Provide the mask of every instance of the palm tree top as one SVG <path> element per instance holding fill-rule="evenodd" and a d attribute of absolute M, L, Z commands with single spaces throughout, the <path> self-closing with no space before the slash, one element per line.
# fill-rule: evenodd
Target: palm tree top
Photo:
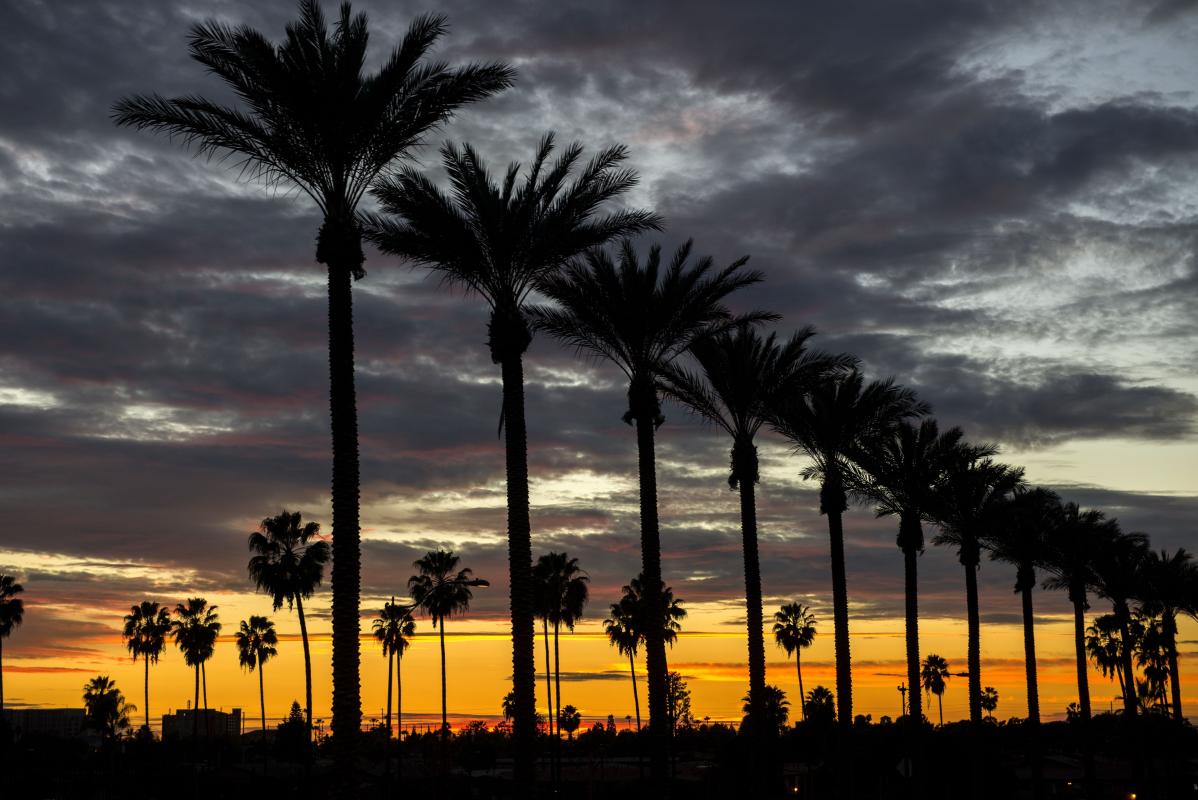
<path fill-rule="evenodd" d="M 1007 513 L 1007 502 L 1017 488 L 1024 485 L 1023 469 L 1010 467 L 988 458 L 972 458 L 977 448 L 969 448 L 957 459 L 952 459 L 949 468 L 943 472 L 936 486 L 934 507 L 930 512 L 939 526 L 939 532 L 933 539 L 933 544 L 956 546 L 963 563 L 977 563 L 982 539 Z M 984 450 L 997 450 L 994 446 L 983 445 Z"/>
<path fill-rule="evenodd" d="M 289 182 L 311 197 L 325 214 L 349 217 L 374 178 L 405 150 L 421 143 L 426 134 L 448 118 L 458 106 L 488 97 L 512 85 L 514 71 L 499 63 L 471 64 L 453 70 L 441 62 L 427 62 L 425 56 L 447 29 L 445 16 L 419 15 L 376 73 L 364 74 L 368 37 L 366 14 L 353 14 L 349 3 L 344 3 L 331 30 L 317 0 L 300 0 L 300 20 L 287 25 L 284 40 L 277 46 L 253 28 L 208 21 L 193 26 L 188 41 L 189 55 L 226 83 L 241 101 L 238 106 L 224 106 L 195 95 L 167 99 L 158 95 L 133 95 L 114 104 L 113 117 L 117 124 L 158 131 L 181 139 L 199 155 L 236 154 L 243 174 L 275 184 Z"/>
<path fill-rule="evenodd" d="M 248 546 L 253 555 L 247 564 L 248 572 L 258 590 L 271 595 L 274 610 L 280 609 L 285 601 L 290 609 L 297 598 L 308 599 L 322 583 L 324 566 L 330 561 L 331 549 L 328 542 L 320 538 L 320 525 L 313 521 L 303 522 L 302 512 L 289 512 L 284 509 L 277 515 L 263 519 L 258 530 L 248 536 Z"/>
<path fill-rule="evenodd" d="M 551 552 L 540 556 L 533 566 L 533 578 L 537 596 L 536 601 L 537 615 L 555 624 L 561 624 L 572 630 L 581 615 L 588 598 L 589 577 L 578 565 L 578 559 L 570 557 L 565 553 Z"/>
<path fill-rule="evenodd" d="M 141 656 L 153 663 L 157 662 L 165 646 L 166 637 L 172 628 L 169 611 L 155 602 L 146 600 L 131 607 L 130 613 L 123 618 L 124 625 L 122 635 L 126 642 L 126 646 L 135 662 Z"/>
<path fill-rule="evenodd" d="M 1063 514 L 1059 496 L 1048 488 L 1020 485 L 1002 506 L 983 535 L 983 541 L 992 559 L 1012 564 L 1019 570 L 1015 591 L 1021 591 L 1026 583 L 1029 590 L 1034 584 L 1034 569 L 1044 562 L 1049 541 L 1063 522 Z"/>
<path fill-rule="evenodd" d="M 277 654 L 278 637 L 273 621 L 264 616 L 253 615 L 247 620 L 241 620 L 239 631 L 235 635 L 235 639 L 240 665 L 250 671 L 260 667 L 269 659 Z"/>
<path fill-rule="evenodd" d="M 391 602 L 385 603 L 379 614 L 372 622 L 372 634 L 380 642 L 384 655 L 397 654 L 401 656 L 410 645 L 410 639 L 414 636 L 416 624 L 412 614 L 415 606 L 396 603 L 393 597 Z"/>
<path fill-rule="evenodd" d="M 658 608 L 650 607 L 651 598 L 646 594 L 643 575 L 638 575 L 623 587 L 621 599 L 611 607 L 611 617 L 605 623 L 608 629 L 608 635 L 613 644 L 619 645 L 613 632 L 613 622 L 634 632 L 637 640 L 644 638 L 651 627 L 657 627 L 664 643 L 671 644 L 676 640 L 681 627 L 680 621 L 688 615 L 682 604 L 682 600 L 674 596 L 672 588 L 662 583 L 657 596 Z M 634 653 L 637 645 L 634 641 L 631 649 Z"/>
<path fill-rule="evenodd" d="M 0 637 L 6 637 L 11 634 L 14 629 L 22 623 L 24 607 L 22 598 L 16 597 L 24 591 L 24 587 L 12 575 L 0 575 Z"/>
<path fill-rule="evenodd" d="M 471 587 L 489 587 L 489 581 L 473 577 L 472 569 L 466 568 L 455 571 L 461 559 L 451 551 L 439 550 L 430 552 L 412 564 L 419 570 L 419 574 L 411 576 L 408 581 L 409 592 L 415 606 L 421 608 L 430 618 L 434 628 L 445 619 L 468 609 L 472 594 Z"/>
<path fill-rule="evenodd" d="M 1145 579 L 1136 595 L 1145 613 L 1156 616 L 1164 613 L 1183 614 L 1198 618 L 1198 567 L 1190 553 L 1183 548 L 1179 548 L 1171 553 L 1165 549 L 1149 552 L 1143 568 Z"/>
<path fill-rule="evenodd" d="M 920 675 L 922 688 L 935 694 L 940 694 L 944 691 L 946 681 L 952 675 L 947 660 L 937 654 L 929 654 L 925 659 L 921 667 Z"/>
<path fill-rule="evenodd" d="M 1087 585 L 1091 582 L 1094 554 L 1121 534 L 1117 520 L 1107 518 L 1102 511 L 1095 509 L 1081 509 L 1075 502 L 1068 502 L 1062 505 L 1060 524 L 1050 532 L 1046 542 L 1044 556 L 1040 564 L 1049 574 L 1043 583 L 1044 588 L 1069 591 L 1071 601 L 1084 602 L 1084 595 Z"/>
<path fill-rule="evenodd" d="M 1089 587 L 1099 595 L 1117 604 L 1134 598 L 1142 586 L 1150 550 L 1148 536 L 1137 532 L 1121 532 L 1106 541 L 1092 553 Z"/>
<path fill-rule="evenodd" d="M 217 614 L 218 606 L 209 606 L 205 599 L 196 597 L 177 604 L 175 610 L 175 618 L 171 622 L 171 635 L 183 655 L 188 666 L 195 666 L 207 660 L 212 655 L 217 637 L 222 627 Z"/>
<path fill-rule="evenodd" d="M 817 632 L 817 620 L 810 607 L 797 602 L 785 604 L 774 614 L 775 623 L 773 630 L 776 644 L 785 650 L 788 656 L 797 650 L 809 647 L 813 642 Z"/>

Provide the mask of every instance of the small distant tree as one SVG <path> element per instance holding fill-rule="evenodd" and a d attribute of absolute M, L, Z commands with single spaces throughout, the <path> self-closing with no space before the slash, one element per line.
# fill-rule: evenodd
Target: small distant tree
<path fill-rule="evenodd" d="M 1079 722 L 1083 719 L 1081 706 L 1076 702 L 1070 702 L 1066 709 L 1066 718 L 1067 722 Z"/>
<path fill-rule="evenodd" d="M 924 690 L 933 694 L 938 698 L 939 724 L 943 726 L 943 710 L 942 699 L 946 686 L 946 682 L 950 676 L 950 669 L 947 660 L 937 654 L 929 654 L 925 659 L 921 667 L 921 684 Z"/>
<path fill-rule="evenodd" d="M 87 726 L 99 732 L 103 738 L 110 740 L 129 732 L 131 728 L 130 715 L 137 707 L 126 702 L 123 694 L 108 676 L 95 676 L 84 686 L 83 697 Z"/>
<path fill-rule="evenodd" d="M 765 684 L 763 691 L 763 697 L 757 707 L 761 709 L 760 719 L 773 730 L 780 731 L 785 728 L 789 715 L 789 702 L 784 691 L 775 685 Z M 753 710 L 754 704 L 751 692 L 742 699 L 744 716 L 741 726 L 741 730 L 747 732 L 751 731 L 754 721 Z"/>
<path fill-rule="evenodd" d="M 988 719 L 993 719 L 993 712 L 997 709 L 999 701 L 999 692 L 993 687 L 988 686 L 983 688 L 981 696 L 981 707 L 986 712 Z"/>
<path fill-rule="evenodd" d="M 501 704 L 502 714 L 506 722 L 510 723 L 516 715 L 516 699 L 514 691 L 510 691 L 504 697 Z"/>
<path fill-rule="evenodd" d="M 806 719 L 814 725 L 830 724 L 835 721 L 835 709 L 833 692 L 822 685 L 813 688 L 808 694 L 804 704 Z"/>
<path fill-rule="evenodd" d="M 691 712 L 691 694 L 681 673 L 670 671 L 667 677 L 667 716 L 671 730 L 677 730 L 678 726 L 689 727 L 692 719 Z"/>
<path fill-rule="evenodd" d="M 573 739 L 573 733 L 577 730 L 581 723 L 581 714 L 573 705 L 567 705 L 562 708 L 558 718 L 558 727 L 567 732 L 569 739 Z"/>

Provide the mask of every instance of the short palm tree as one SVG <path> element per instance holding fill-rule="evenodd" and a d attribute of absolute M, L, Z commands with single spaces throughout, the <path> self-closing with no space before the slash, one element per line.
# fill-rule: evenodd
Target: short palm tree
<path fill-rule="evenodd" d="M 634 705 L 638 732 L 641 727 L 641 721 L 638 690 L 636 681 L 635 660 L 641 637 L 636 628 L 632 610 L 624 604 L 618 602 L 611 605 L 608 618 L 604 620 L 604 629 L 610 644 L 615 647 L 620 654 L 628 656 L 633 691 Z"/>
<path fill-rule="evenodd" d="M 568 738 L 572 740 L 574 731 L 576 731 L 581 723 L 581 713 L 572 705 L 568 704 L 558 712 L 558 728 L 567 731 Z"/>
<path fill-rule="evenodd" d="M 396 603 L 393 597 L 390 603 L 385 603 L 378 616 L 372 621 L 372 630 L 375 638 L 381 645 L 382 651 L 388 662 L 386 722 L 387 735 L 390 739 L 392 716 L 392 668 L 394 664 L 395 679 L 397 722 L 396 729 L 402 736 L 402 658 L 415 633 L 415 621 L 412 616 L 413 606 Z"/>
<path fill-rule="evenodd" d="M 788 657 L 793 654 L 796 660 L 796 666 L 799 688 L 799 697 L 805 697 L 801 668 L 801 651 L 812 644 L 816 635 L 817 620 L 810 607 L 797 602 L 782 605 L 774 615 L 775 622 L 773 630 L 776 644 L 784 650 Z M 806 719 L 806 711 L 802 709 L 803 719 Z"/>
<path fill-rule="evenodd" d="M 943 657 L 935 654 L 929 654 L 922 663 L 920 677 L 920 684 L 924 691 L 934 694 L 938 699 L 939 724 L 943 726 L 943 714 L 942 697 L 946 687 L 946 682 L 951 675 L 948 663 Z"/>
<path fill-rule="evenodd" d="M 533 309 L 534 324 L 585 356 L 611 362 L 622 372 L 628 384 L 625 423 L 635 425 L 638 457 L 642 566 L 649 587 L 662 582 L 655 457 L 655 433 L 665 420 L 661 412 L 659 385 L 660 375 L 697 341 L 732 327 L 773 318 L 777 315 L 756 312 L 735 317 L 724 304 L 728 296 L 763 279 L 760 272 L 745 269 L 746 256 L 717 271 L 710 256 L 691 261 L 692 241 L 680 246 L 663 270 L 660 246 L 651 247 L 643 262 L 630 241 L 624 240 L 615 259 L 607 250 L 595 248 L 542 282 L 541 292 L 557 306 Z M 666 671 L 665 643 L 654 636 L 646 641 L 650 728 L 666 714 Z"/>
<path fill-rule="evenodd" d="M 1170 554 L 1167 550 L 1149 553 L 1143 574 L 1144 580 L 1137 594 L 1145 613 L 1160 617 L 1160 632 L 1167 662 L 1173 714 L 1178 721 L 1186 720 L 1182 710 L 1177 644 L 1177 617 L 1183 614 L 1198 619 L 1198 566 L 1186 550 L 1179 548 Z"/>
<path fill-rule="evenodd" d="M 310 736 L 312 715 L 312 681 L 310 647 L 303 602 L 314 594 L 322 582 L 325 565 L 329 562 L 331 554 L 330 544 L 319 537 L 319 524 L 313 521 L 303 522 L 302 513 L 283 510 L 280 514 L 263 519 L 258 530 L 249 535 L 248 546 L 253 554 L 248 563 L 248 571 L 258 590 L 271 596 L 273 610 L 278 611 L 284 603 L 297 611 L 304 657 L 306 701 L 306 723 Z"/>
<path fill-rule="evenodd" d="M 415 606 L 429 617 L 434 628 L 438 629 L 440 633 L 442 732 L 448 735 L 446 677 L 445 623 L 448 618 L 467 611 L 473 596 L 472 588 L 490 586 L 489 581 L 473 577 L 470 568 L 457 569 L 461 559 L 449 550 L 430 551 L 423 557 L 414 562 L 419 574 L 409 577 L 408 589 Z"/>
<path fill-rule="evenodd" d="M 374 192 L 387 216 L 369 216 L 368 236 L 382 251 L 433 270 L 449 283 L 481 296 L 491 310 L 488 343 L 493 363 L 500 365 L 503 388 L 501 427 L 505 429 L 510 595 L 513 634 L 513 683 L 518 711 L 514 725 L 516 782 L 531 784 L 536 731 L 534 594 L 529 500 L 523 357 L 532 340 L 526 305 L 529 295 L 571 257 L 613 239 L 660 226 L 656 216 L 646 211 L 599 212 L 600 206 L 628 191 L 636 182 L 635 172 L 620 167 L 628 155 L 622 145 L 603 150 L 566 183 L 582 155 L 582 145 L 573 144 L 550 166 L 554 137 L 544 136 L 522 181 L 518 164 L 509 165 L 501 185 L 495 183 L 479 155 L 468 145 L 442 147 L 442 158 L 452 186 L 448 195 L 417 170 L 406 167 L 378 184 Z"/>
<path fill-rule="evenodd" d="M 169 611 L 155 602 L 146 600 L 131 607 L 131 612 L 123 618 L 124 626 L 122 636 L 135 663 L 140 656 L 144 662 L 144 690 L 146 730 L 150 729 L 149 679 L 149 668 L 151 663 L 156 663 L 166 646 L 166 638 L 172 628 Z"/>
<path fill-rule="evenodd" d="M 765 659 L 761 580 L 758 550 L 755 487 L 758 480 L 758 460 L 755 436 L 766 422 L 777 398 L 802 394 L 838 368 L 851 366 L 851 359 L 809 351 L 807 345 L 815 330 L 809 327 L 796 332 L 788 341 L 779 343 L 773 334 L 763 337 L 748 326 L 695 342 L 691 349 L 701 373 L 695 373 L 673 366 L 667 371 L 663 385 L 666 392 L 706 421 L 722 429 L 732 440 L 729 486 L 740 492 L 740 513 L 745 573 L 750 703 L 765 703 Z M 754 726 L 756 734 L 768 730 L 770 726 Z"/>
<path fill-rule="evenodd" d="M 993 687 L 987 686 L 983 688 L 981 698 L 981 706 L 986 712 L 988 718 L 993 719 L 993 713 L 997 708 L 999 701 L 999 692 Z"/>
<path fill-rule="evenodd" d="M 751 692 L 742 698 L 742 710 L 745 716 L 742 722 L 742 728 L 748 726 L 750 730 L 762 724 L 775 733 L 780 732 L 787 724 L 790 704 L 784 691 L 779 687 L 767 684 L 763 688 L 760 697 L 754 701 Z M 826 700 L 831 708 L 831 697 Z"/>
<path fill-rule="evenodd" d="M 242 102 L 240 107 L 227 107 L 200 97 L 132 96 L 115 104 L 113 115 L 117 124 L 166 133 L 205 155 L 232 154 L 243 175 L 272 185 L 293 185 L 314 202 L 324 218 L 317 237 L 316 260 L 328 267 L 330 406 L 333 457 L 332 506 L 335 558 L 333 569 L 333 729 L 341 735 L 336 757 L 342 791 L 352 794 L 354 745 L 360 732 L 359 643 L 360 536 L 359 513 L 359 472 L 351 282 L 364 276 L 361 231 L 355 210 L 370 184 L 397 159 L 404 157 L 461 106 L 489 97 L 511 85 L 514 72 L 504 64 L 473 64 L 455 69 L 425 58 L 447 28 L 443 16 L 418 16 L 376 73 L 365 74 L 368 22 L 345 2 L 331 32 L 317 0 L 300 0 L 300 20 L 287 26 L 285 41 L 276 46 L 257 30 L 210 21 L 191 28 L 189 55 L 222 80 Z"/>
<path fill-rule="evenodd" d="M 964 457 L 963 433 L 958 427 L 941 432 L 935 418 L 924 418 L 918 424 L 904 420 L 888 435 L 854 448 L 852 459 L 858 468 L 851 487 L 852 493 L 875 502 L 877 516 L 899 516 L 899 531 L 896 542 L 904 556 L 905 625 L 909 716 L 918 721 L 923 717 L 920 690 L 921 662 L 919 656 L 918 623 L 918 582 L 917 557 L 924 549 L 923 523 L 932 521 L 931 514 L 936 502 L 936 488 L 953 462 Z M 969 454 L 979 458 L 989 454 L 984 449 L 971 448 Z"/>
<path fill-rule="evenodd" d="M 84 685 L 83 698 L 87 726 L 99 732 L 104 739 L 114 739 L 130 729 L 130 714 L 136 710 L 135 706 L 127 703 L 123 694 L 111 678 L 101 675 L 91 679 Z"/>
<path fill-rule="evenodd" d="M 538 610 L 540 615 L 553 624 L 555 691 L 555 712 L 549 715 L 561 720 L 561 699 L 559 630 L 563 626 L 572 631 L 581 617 L 588 598 L 589 577 L 579 568 L 577 559 L 568 557 L 565 553 L 551 552 L 540 557 L 533 567 L 534 580 L 538 586 L 538 594 L 543 604 Z"/>
<path fill-rule="evenodd" d="M 8 638 L 12 633 L 23 621 L 23 600 L 17 596 L 24 591 L 23 586 L 11 575 L 0 575 L 0 713 L 3 713 L 3 661 L 2 656 L 4 639 Z"/>
<path fill-rule="evenodd" d="M 221 629 L 216 606 L 209 606 L 204 598 L 189 598 L 185 603 L 177 603 L 171 623 L 171 636 L 184 657 L 186 664 L 195 669 L 195 697 L 193 705 L 193 738 L 198 736 L 201 676 L 204 664 L 212 656 L 217 635 Z M 207 710 L 206 691 L 204 709 Z"/>
<path fill-rule="evenodd" d="M 971 722 L 981 723 L 982 713 L 981 700 L 980 615 L 977 576 L 984 537 L 996 518 L 1004 512 L 1008 498 L 1023 482 L 1023 470 L 997 463 L 988 458 L 974 458 L 972 452 L 964 451 L 962 458 L 952 459 L 937 485 L 933 515 L 940 529 L 933 539 L 934 545 L 956 547 L 959 560 L 965 571 L 968 643 L 967 650 L 968 674 L 968 700 Z"/>
<path fill-rule="evenodd" d="M 1131 641 L 1130 627 L 1132 622 L 1130 603 L 1140 589 L 1144 580 L 1149 552 L 1148 537 L 1140 533 L 1120 533 L 1103 542 L 1092 555 L 1089 588 L 1112 603 L 1124 645 L 1120 653 L 1124 675 L 1128 677 L 1124 689 L 1124 714 L 1134 717 L 1138 712 L 1138 699 L 1136 693 L 1132 662 L 1133 648 L 1127 644 Z"/>
<path fill-rule="evenodd" d="M 263 664 L 277 654 L 278 638 L 273 621 L 264 616 L 253 615 L 247 620 L 242 620 L 238 632 L 234 635 L 240 665 L 252 673 L 257 668 L 260 688 L 260 704 L 262 735 L 263 743 L 266 738 L 266 720 L 264 694 Z"/>
<path fill-rule="evenodd" d="M 1063 521 L 1062 507 L 1058 496 L 1052 491 L 1042 488 L 1017 487 L 1013 495 L 997 515 L 984 538 L 984 545 L 990 552 L 992 559 L 1005 562 L 1017 568 L 1014 591 L 1021 595 L 1029 723 L 1038 724 L 1040 719 L 1033 604 L 1032 593 L 1037 581 L 1036 566 L 1045 560 L 1047 544 Z"/>
<path fill-rule="evenodd" d="M 640 730 L 640 717 L 634 663 L 635 654 L 640 642 L 646 641 L 649 635 L 655 635 L 668 645 L 673 645 L 681 628 L 680 622 L 687 614 L 680 599 L 675 598 L 671 587 L 661 585 L 656 593 L 650 595 L 645 586 L 644 575 L 639 575 L 623 587 L 620 600 L 611 606 L 610 616 L 604 623 L 610 643 L 617 647 L 618 651 L 629 656 L 638 724 Z M 656 628 L 655 634 L 648 633 L 652 627 Z"/>
<path fill-rule="evenodd" d="M 849 460 L 853 451 L 872 446 L 873 442 L 889 433 L 900 420 L 929 413 L 930 407 L 917 401 L 913 391 L 897 386 L 890 380 L 865 383 L 861 372 L 852 370 L 826 376 L 804 393 L 778 398 L 771 414 L 773 427 L 811 460 L 801 474 L 804 480 L 820 480 L 820 512 L 827 516 L 831 551 L 837 714 L 842 725 L 851 725 L 853 719 L 847 583 L 844 548 L 843 515 L 848 507 L 846 488 L 855 466 Z"/>

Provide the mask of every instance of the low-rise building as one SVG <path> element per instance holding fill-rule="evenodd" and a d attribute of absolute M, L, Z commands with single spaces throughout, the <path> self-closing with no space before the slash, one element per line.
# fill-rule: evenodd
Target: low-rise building
<path fill-rule="evenodd" d="M 241 708 L 234 708 L 228 713 L 212 709 L 180 709 L 162 716 L 162 735 L 164 739 L 175 737 L 184 738 L 191 737 L 195 731 L 202 737 L 236 737 L 240 735 L 242 724 Z"/>
<path fill-rule="evenodd" d="M 81 708 L 6 708 L 3 712 L 5 720 L 15 737 L 30 734 L 38 734 L 72 738 L 81 735 L 85 722 L 85 711 Z"/>

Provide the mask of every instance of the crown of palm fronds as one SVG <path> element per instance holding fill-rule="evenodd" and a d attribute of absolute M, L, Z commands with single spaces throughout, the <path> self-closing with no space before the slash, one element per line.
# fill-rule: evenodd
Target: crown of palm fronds
<path fill-rule="evenodd" d="M 1086 588 L 1091 582 L 1094 554 L 1119 535 L 1120 531 L 1116 520 L 1107 518 L 1103 512 L 1095 509 L 1083 510 L 1075 503 L 1069 502 L 1062 505 L 1060 525 L 1050 532 L 1042 559 L 1038 564 L 1050 573 L 1043 583 L 1045 589 L 1068 591 L 1071 601 L 1084 603 Z"/>
<path fill-rule="evenodd" d="M 983 542 L 992 560 L 1002 561 L 1017 567 L 1016 593 L 1035 585 L 1035 568 L 1044 561 L 1049 541 L 1063 523 L 1064 517 L 1059 496 L 1053 491 L 1040 487 L 1030 488 L 1025 485 L 1016 486 L 1012 495 L 1000 508 L 983 534 Z"/>
<path fill-rule="evenodd" d="M 177 604 L 175 610 L 175 617 L 171 622 L 171 635 L 176 645 L 183 654 L 187 665 L 196 666 L 206 661 L 213 653 L 216 640 L 222 627 L 217 612 L 218 606 L 209 606 L 204 598 L 189 598 L 186 602 Z"/>
<path fill-rule="evenodd" d="M 390 603 L 385 603 L 378 616 L 372 622 L 372 634 L 381 645 L 384 656 L 396 654 L 402 657 L 415 633 L 415 621 L 412 615 L 414 606 L 396 603 L 393 597 Z"/>
<path fill-rule="evenodd" d="M 241 620 L 240 628 L 235 634 L 235 642 L 241 666 L 252 672 L 255 668 L 259 668 L 268 660 L 277 655 L 278 638 L 274 623 L 266 617 L 254 615 L 247 620 Z"/>
<path fill-rule="evenodd" d="M 471 587 L 485 587 L 490 585 L 487 580 L 474 578 L 471 569 L 465 568 L 454 572 L 461 559 L 450 551 L 439 550 L 430 552 L 413 563 L 420 573 L 412 576 L 408 580 L 409 593 L 417 607 L 423 610 L 430 618 L 434 628 L 450 617 L 468 610 L 472 596 Z"/>
<path fill-rule="evenodd" d="M 553 623 L 564 625 L 571 630 L 581 617 L 588 598 L 589 576 L 579 567 L 577 558 L 571 558 L 567 554 L 551 552 L 540 557 L 532 567 L 537 615 Z"/>
<path fill-rule="evenodd" d="M 774 615 L 775 623 L 773 628 L 776 644 L 785 650 L 788 656 L 796 651 L 811 646 L 817 633 L 817 620 L 810 607 L 797 602 L 784 604 Z"/>
<path fill-rule="evenodd" d="M 123 618 L 124 625 L 122 635 L 126 642 L 126 646 L 135 662 L 141 656 L 153 663 L 157 662 L 166 644 L 166 638 L 172 628 L 169 612 L 166 608 L 160 607 L 158 603 L 146 600 L 137 605 L 131 607 L 131 612 Z"/>
<path fill-rule="evenodd" d="M 332 553 L 329 543 L 319 538 L 320 525 L 313 521 L 303 522 L 301 513 L 283 510 L 280 514 L 263 520 L 258 530 L 249 535 L 248 546 L 253 555 L 248 563 L 247 569 L 258 590 L 271 596 L 274 610 L 280 609 L 285 601 L 290 609 L 297 598 L 308 599 L 322 583 L 324 566 L 329 562 Z"/>
<path fill-rule="evenodd" d="M 23 586 L 11 575 L 0 575 L 0 637 L 6 637 L 11 634 L 14 629 L 22 623 L 24 607 L 23 600 L 18 597 L 24 590 Z"/>
<path fill-rule="evenodd" d="M 977 563 L 980 553 L 980 544 L 986 532 L 992 529 L 1006 512 L 1006 504 L 1017 488 L 1024 485 L 1023 469 L 1010 467 L 987 458 L 974 457 L 977 448 L 970 448 L 957 454 L 958 458 L 950 459 L 948 468 L 942 472 L 933 490 L 933 506 L 928 512 L 936 521 L 940 530 L 933 540 L 936 545 L 957 547 L 962 563 Z M 998 451 L 996 447 L 986 445 L 982 448 L 989 451 Z"/>
<path fill-rule="evenodd" d="M 1184 548 L 1179 548 L 1171 553 L 1166 550 L 1148 553 L 1142 572 L 1143 580 L 1135 596 L 1146 613 L 1154 615 L 1174 616 L 1182 614 L 1198 618 L 1198 565 Z"/>

